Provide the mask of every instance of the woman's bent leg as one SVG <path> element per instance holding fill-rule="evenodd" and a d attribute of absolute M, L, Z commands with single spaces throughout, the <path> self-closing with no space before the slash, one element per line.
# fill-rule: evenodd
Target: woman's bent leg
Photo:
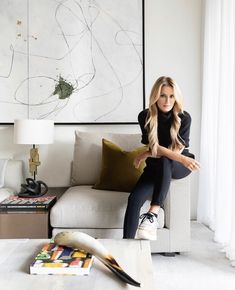
<path fill-rule="evenodd" d="M 157 205 L 162 206 L 168 192 L 172 178 L 177 179 L 184 178 L 192 172 L 177 161 L 173 161 L 165 157 L 158 158 L 160 159 L 151 160 L 148 163 L 147 167 L 137 183 L 135 187 L 131 193 L 128 199 L 128 203 L 125 215 L 124 222 L 124 233 L 123 238 L 134 238 L 135 236 L 138 225 L 140 210 L 142 206 L 147 199 L 152 197 L 151 205 Z"/>
<path fill-rule="evenodd" d="M 173 161 L 172 164 L 172 178 L 175 179 L 179 179 L 184 178 L 190 174 L 191 172 L 190 170 L 180 163 L 176 161 Z"/>
<path fill-rule="evenodd" d="M 158 205 L 163 206 L 163 203 L 165 199 L 169 189 L 171 180 L 172 178 L 172 160 L 169 159 L 165 157 L 162 157 L 156 160 L 155 183 L 153 195 L 151 203 L 151 205 Z"/>
<path fill-rule="evenodd" d="M 139 221 L 140 210 L 145 201 L 149 198 L 151 198 L 153 192 L 154 186 L 154 180 L 151 175 L 147 172 L 145 171 L 141 176 L 133 190 L 130 195 L 128 199 L 128 203 L 125 215 L 124 222 L 124 231 L 123 238 L 127 238 L 134 239 L 138 225 Z"/>
<path fill-rule="evenodd" d="M 183 178 L 187 176 L 191 173 L 191 171 L 180 163 L 181 162 L 173 161 L 165 157 L 163 157 L 158 159 L 156 163 L 156 168 L 155 183 L 153 195 L 151 205 L 158 205 L 163 206 L 163 204 L 169 190 L 170 185 L 172 178 L 175 179 L 179 179 Z"/>

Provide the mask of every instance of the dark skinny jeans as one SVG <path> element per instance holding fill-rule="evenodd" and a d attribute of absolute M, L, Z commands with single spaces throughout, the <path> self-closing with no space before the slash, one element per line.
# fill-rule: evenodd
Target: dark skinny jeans
<path fill-rule="evenodd" d="M 133 239 L 135 236 L 139 221 L 140 210 L 146 200 L 149 199 L 151 200 L 151 205 L 157 205 L 162 206 L 168 192 L 170 185 L 171 179 L 180 179 L 186 177 L 192 172 L 180 163 L 176 161 L 171 160 L 166 157 L 156 158 L 150 158 L 152 157 L 146 159 L 146 166 L 143 173 L 134 188 L 130 194 L 128 199 L 128 203 L 125 215 L 124 222 L 124 231 L 123 238 L 128 238 Z"/>

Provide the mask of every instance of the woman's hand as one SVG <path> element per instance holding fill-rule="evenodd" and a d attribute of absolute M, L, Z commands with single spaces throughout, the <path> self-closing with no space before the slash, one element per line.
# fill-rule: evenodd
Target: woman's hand
<path fill-rule="evenodd" d="M 186 146 L 180 145 L 178 145 L 173 151 L 172 149 L 173 152 L 180 153 L 181 154 L 185 147 Z"/>
<path fill-rule="evenodd" d="M 173 160 L 177 161 L 181 163 L 187 168 L 192 171 L 201 169 L 200 168 L 200 163 L 194 159 L 187 156 L 181 154 L 177 152 L 175 152 L 169 149 L 159 145 L 157 153 L 168 158 L 172 160 Z"/>
<path fill-rule="evenodd" d="M 144 152 L 136 156 L 136 158 L 135 158 L 133 163 L 135 167 L 136 168 L 138 169 L 142 161 L 143 161 L 148 157 L 151 155 L 149 151 L 145 151 L 147 152 Z"/>
<path fill-rule="evenodd" d="M 192 171 L 199 170 L 200 168 L 200 163 L 194 159 L 183 155 L 181 155 L 181 163 L 187 168 Z"/>

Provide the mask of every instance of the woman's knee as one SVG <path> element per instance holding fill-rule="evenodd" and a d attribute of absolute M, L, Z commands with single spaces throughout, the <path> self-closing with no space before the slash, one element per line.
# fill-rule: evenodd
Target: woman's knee
<path fill-rule="evenodd" d="M 164 156 L 163 156 L 159 158 L 158 162 L 159 162 L 157 167 L 161 166 L 159 167 L 163 168 L 171 168 L 172 166 L 172 160 L 171 160 L 168 158 Z"/>
<path fill-rule="evenodd" d="M 163 156 L 160 158 L 160 159 L 163 164 L 171 164 L 172 162 L 172 160 L 167 157 Z"/>

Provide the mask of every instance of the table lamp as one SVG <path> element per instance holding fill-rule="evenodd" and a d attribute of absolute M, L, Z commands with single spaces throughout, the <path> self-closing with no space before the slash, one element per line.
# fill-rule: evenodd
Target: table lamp
<path fill-rule="evenodd" d="M 38 148 L 36 148 L 36 145 L 45 144 L 49 144 L 53 143 L 54 137 L 54 121 L 50 120 L 38 120 L 26 119 L 22 120 L 14 120 L 14 144 L 29 144 L 33 146 L 30 150 L 29 166 L 29 170 L 33 178 L 26 178 L 26 184 L 22 184 L 22 189 L 18 196 L 23 197 L 38 197 L 43 195 L 47 192 L 48 188 L 46 184 L 42 181 L 36 181 L 37 168 L 41 163 L 39 157 Z"/>

